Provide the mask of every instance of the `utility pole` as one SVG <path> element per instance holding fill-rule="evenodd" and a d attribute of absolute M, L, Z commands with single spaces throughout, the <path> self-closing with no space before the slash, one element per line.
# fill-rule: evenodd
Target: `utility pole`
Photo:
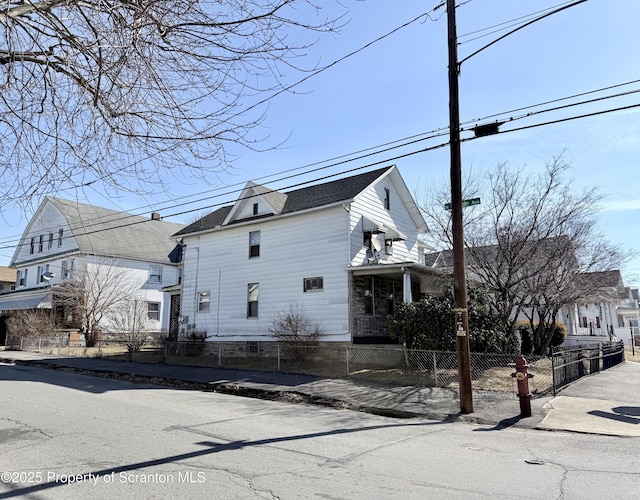
<path fill-rule="evenodd" d="M 450 153 L 450 168 L 451 190 L 453 245 L 453 267 L 456 343 L 461 414 L 473 413 L 473 400 L 470 367 L 469 335 L 464 250 L 464 236 L 462 214 L 462 186 L 460 140 L 458 73 L 456 20 L 455 15 L 455 0 L 447 0 L 449 80 Z"/>

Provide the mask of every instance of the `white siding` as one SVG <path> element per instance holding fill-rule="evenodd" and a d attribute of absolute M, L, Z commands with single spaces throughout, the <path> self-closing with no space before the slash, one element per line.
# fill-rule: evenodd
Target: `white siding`
<path fill-rule="evenodd" d="M 212 336 L 227 340 L 263 340 L 272 338 L 267 331 L 277 313 L 286 310 L 291 301 L 303 306 L 305 315 L 311 323 L 320 323 L 323 334 L 322 340 L 349 341 L 348 284 L 348 212 L 341 206 L 309 213 L 233 226 L 198 237 L 186 237 L 181 315 L 188 316 L 188 323 Z M 258 318 L 247 318 L 247 288 L 249 283 L 260 283 Z M 249 231 L 261 231 L 260 257 L 249 258 Z M 303 292 L 303 278 L 323 276 L 324 291 Z M 203 291 L 210 292 L 210 311 L 205 313 L 197 312 L 197 293 Z"/>
<path fill-rule="evenodd" d="M 113 266 L 124 272 L 125 276 L 126 286 L 130 285 L 138 290 L 135 293 L 135 298 L 147 302 L 155 302 L 160 303 L 160 321 L 153 321 L 149 328 L 152 330 L 168 330 L 168 310 L 165 314 L 165 308 L 169 308 L 169 302 L 165 300 L 165 294 L 160 290 L 163 285 L 177 283 L 177 269 L 173 266 L 163 266 L 163 283 L 149 283 L 149 263 L 125 259 L 108 259 L 95 256 L 89 256 L 87 265 L 90 275 L 97 267 L 104 266 Z"/>
<path fill-rule="evenodd" d="M 75 250 L 78 246 L 64 217 L 52 203 L 48 202 L 43 205 L 41 210 L 36 214 L 29 224 L 16 251 L 11 266 L 20 267 L 21 263 L 44 258 Z M 32 237 L 35 238 L 35 250 L 32 255 L 30 248 L 30 241 Z M 63 235 L 62 244 L 60 247 L 58 241 L 59 230 L 63 229 Z M 53 234 L 53 243 L 52 248 L 48 249 L 49 234 Z M 41 235 L 43 236 L 43 248 L 41 252 L 38 247 L 38 242 Z"/>
<path fill-rule="evenodd" d="M 363 235 L 362 220 L 363 216 L 371 220 L 396 229 L 408 238 L 404 241 L 393 241 L 393 255 L 387 255 L 384 250 L 384 241 L 381 239 L 382 247 L 380 254 L 380 263 L 419 262 L 419 249 L 417 239 L 417 229 L 389 175 L 375 185 L 362 192 L 351 205 L 351 226 L 352 230 L 351 243 L 351 264 L 355 266 L 365 265 L 367 261 L 366 256 L 366 249 L 363 245 Z M 385 187 L 390 193 L 390 209 L 388 210 L 384 207 Z"/>

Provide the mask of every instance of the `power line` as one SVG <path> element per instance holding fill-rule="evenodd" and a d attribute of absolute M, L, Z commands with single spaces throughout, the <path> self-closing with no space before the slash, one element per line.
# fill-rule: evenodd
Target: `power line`
<path fill-rule="evenodd" d="M 585 2 L 589 0 L 576 0 L 572 2 L 564 5 L 530 20 L 524 23 L 501 36 L 473 52 L 457 62 L 459 68 L 465 61 L 466 61 L 491 46 L 517 31 L 547 17 Z"/>
<path fill-rule="evenodd" d="M 531 19 L 541 14 L 572 3 L 575 0 L 572 0 L 559 4 L 528 14 L 484 28 L 464 34 L 458 36 L 458 45 L 462 45 L 499 32 L 527 22 Z M 460 43 L 460 38 L 465 38 L 485 31 L 486 33 Z"/>
<path fill-rule="evenodd" d="M 593 112 L 585 114 L 562 118 L 545 122 L 529 125 L 507 130 L 497 132 L 497 133 L 491 135 L 496 135 L 513 132 L 536 128 L 543 126 L 561 123 L 569 121 L 601 115 L 613 112 L 622 111 L 636 108 L 640 108 L 640 103 L 626 106 Z M 466 142 L 480 138 L 475 136 L 463 139 L 460 141 Z"/>
<path fill-rule="evenodd" d="M 326 160 L 287 170 L 280 173 L 261 177 L 257 180 L 270 178 L 277 174 L 282 176 L 272 182 L 282 182 L 302 175 L 306 175 L 367 158 L 430 139 L 443 136 L 447 132 L 438 132 L 444 128 L 435 130 L 429 135 L 424 137 L 420 134 L 409 137 L 410 141 L 396 140 L 374 147 L 364 149 L 357 152 L 339 156 Z M 405 157 L 439 148 L 448 144 L 444 143 L 433 147 L 426 148 L 389 158 L 353 169 L 295 184 L 279 189 L 289 189 L 346 173 L 397 160 Z M 110 222 L 123 221 L 122 227 L 147 221 L 138 221 L 131 223 L 125 223 L 126 220 L 140 215 L 123 212 L 117 212 L 106 217 L 100 217 L 84 224 L 86 234 L 92 234 L 98 231 L 91 231 L 90 228 Z M 242 190 L 236 189 L 220 193 L 213 196 L 208 191 L 197 194 L 208 194 L 205 197 L 177 203 L 173 200 L 165 201 L 172 204 L 159 208 L 164 210 L 175 208 L 234 194 Z M 622 110 L 637 107 L 634 105 L 626 107 L 585 114 L 574 117 L 550 121 L 500 132 L 505 133 L 550 124 Z M 513 120 L 547 112 L 570 106 L 581 105 L 604 99 L 639 92 L 634 90 L 625 93 L 608 96 L 566 106 L 552 108 L 514 118 Z M 173 213 L 165 217 L 173 217 L 208 209 L 228 203 L 228 201 L 202 206 L 192 209 Z M 626 85 L 640 81 L 640 80 L 615 85 L 592 91 L 586 92 L 547 102 L 555 102 Z M 22 234 L 14 239 L 4 241 L 5 246 L 0 246 L 0 249 L 16 248 L 7 244 L 14 242 L 19 242 Z M 321 165 L 329 161 L 333 163 L 295 174 L 293 173 L 309 166 Z M 240 182 L 231 186 L 244 186 L 247 182 Z M 542 104 L 538 104 L 518 109 L 528 109 Z M 491 115 L 491 117 L 500 116 L 506 113 Z M 468 141 L 475 138 L 467 138 L 463 141 Z M 390 146 L 381 150 L 381 146 Z M 353 156 L 359 153 L 365 153 L 358 156 Z M 224 188 L 220 188 L 213 191 L 218 191 Z M 71 228 L 72 231 L 79 228 Z"/>
<path fill-rule="evenodd" d="M 518 108 L 513 109 L 509 111 L 494 114 L 472 120 L 467 120 L 461 124 L 465 124 L 487 120 L 494 118 L 542 106 L 580 97 L 610 90 L 633 84 L 640 83 L 640 79 L 636 79 L 628 82 L 612 85 L 589 91 L 579 93 L 568 96 Z"/>
<path fill-rule="evenodd" d="M 373 167 L 437 149 L 447 146 L 450 142 L 446 142 L 432 146 L 409 152 L 345 171 L 329 175 L 316 179 L 291 185 L 281 189 L 290 189 L 322 180 Z M 613 112 L 621 111 L 640 107 L 640 103 L 632 105 L 578 115 L 521 127 L 499 132 L 501 134 L 513 132 L 580 119 L 590 117 L 601 115 Z M 168 215 L 171 217 L 224 205 L 229 202 L 225 201 L 194 209 Z M 112 227 L 108 230 L 144 223 L 152 223 L 156 221 L 143 220 Z M 479 137 L 470 137 L 468 138 L 461 138 L 461 142 L 468 142 Z M 83 234 L 92 234 L 103 231 L 105 229 L 97 229 L 95 230 Z M 123 220 L 132 216 L 129 214 L 125 214 Z M 0 250 L 9 248 L 13 247 L 0 247 Z M 345 163 L 353 160 L 346 160 L 339 163 Z"/>

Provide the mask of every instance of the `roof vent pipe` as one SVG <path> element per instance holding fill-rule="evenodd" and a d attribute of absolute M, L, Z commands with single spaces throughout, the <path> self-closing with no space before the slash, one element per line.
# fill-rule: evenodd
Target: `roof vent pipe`
<path fill-rule="evenodd" d="M 161 218 L 160 213 L 156 211 L 155 211 L 151 213 L 151 220 L 160 220 Z"/>

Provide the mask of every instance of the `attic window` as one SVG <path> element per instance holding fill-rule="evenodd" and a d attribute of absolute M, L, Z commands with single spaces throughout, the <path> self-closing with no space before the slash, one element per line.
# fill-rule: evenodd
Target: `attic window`
<path fill-rule="evenodd" d="M 254 203 L 253 206 L 253 215 L 258 215 L 259 210 L 259 206 L 258 203 Z"/>
<path fill-rule="evenodd" d="M 385 188 L 384 191 L 385 196 L 384 201 L 384 208 L 388 210 L 390 210 L 390 190 L 387 188 Z"/>

